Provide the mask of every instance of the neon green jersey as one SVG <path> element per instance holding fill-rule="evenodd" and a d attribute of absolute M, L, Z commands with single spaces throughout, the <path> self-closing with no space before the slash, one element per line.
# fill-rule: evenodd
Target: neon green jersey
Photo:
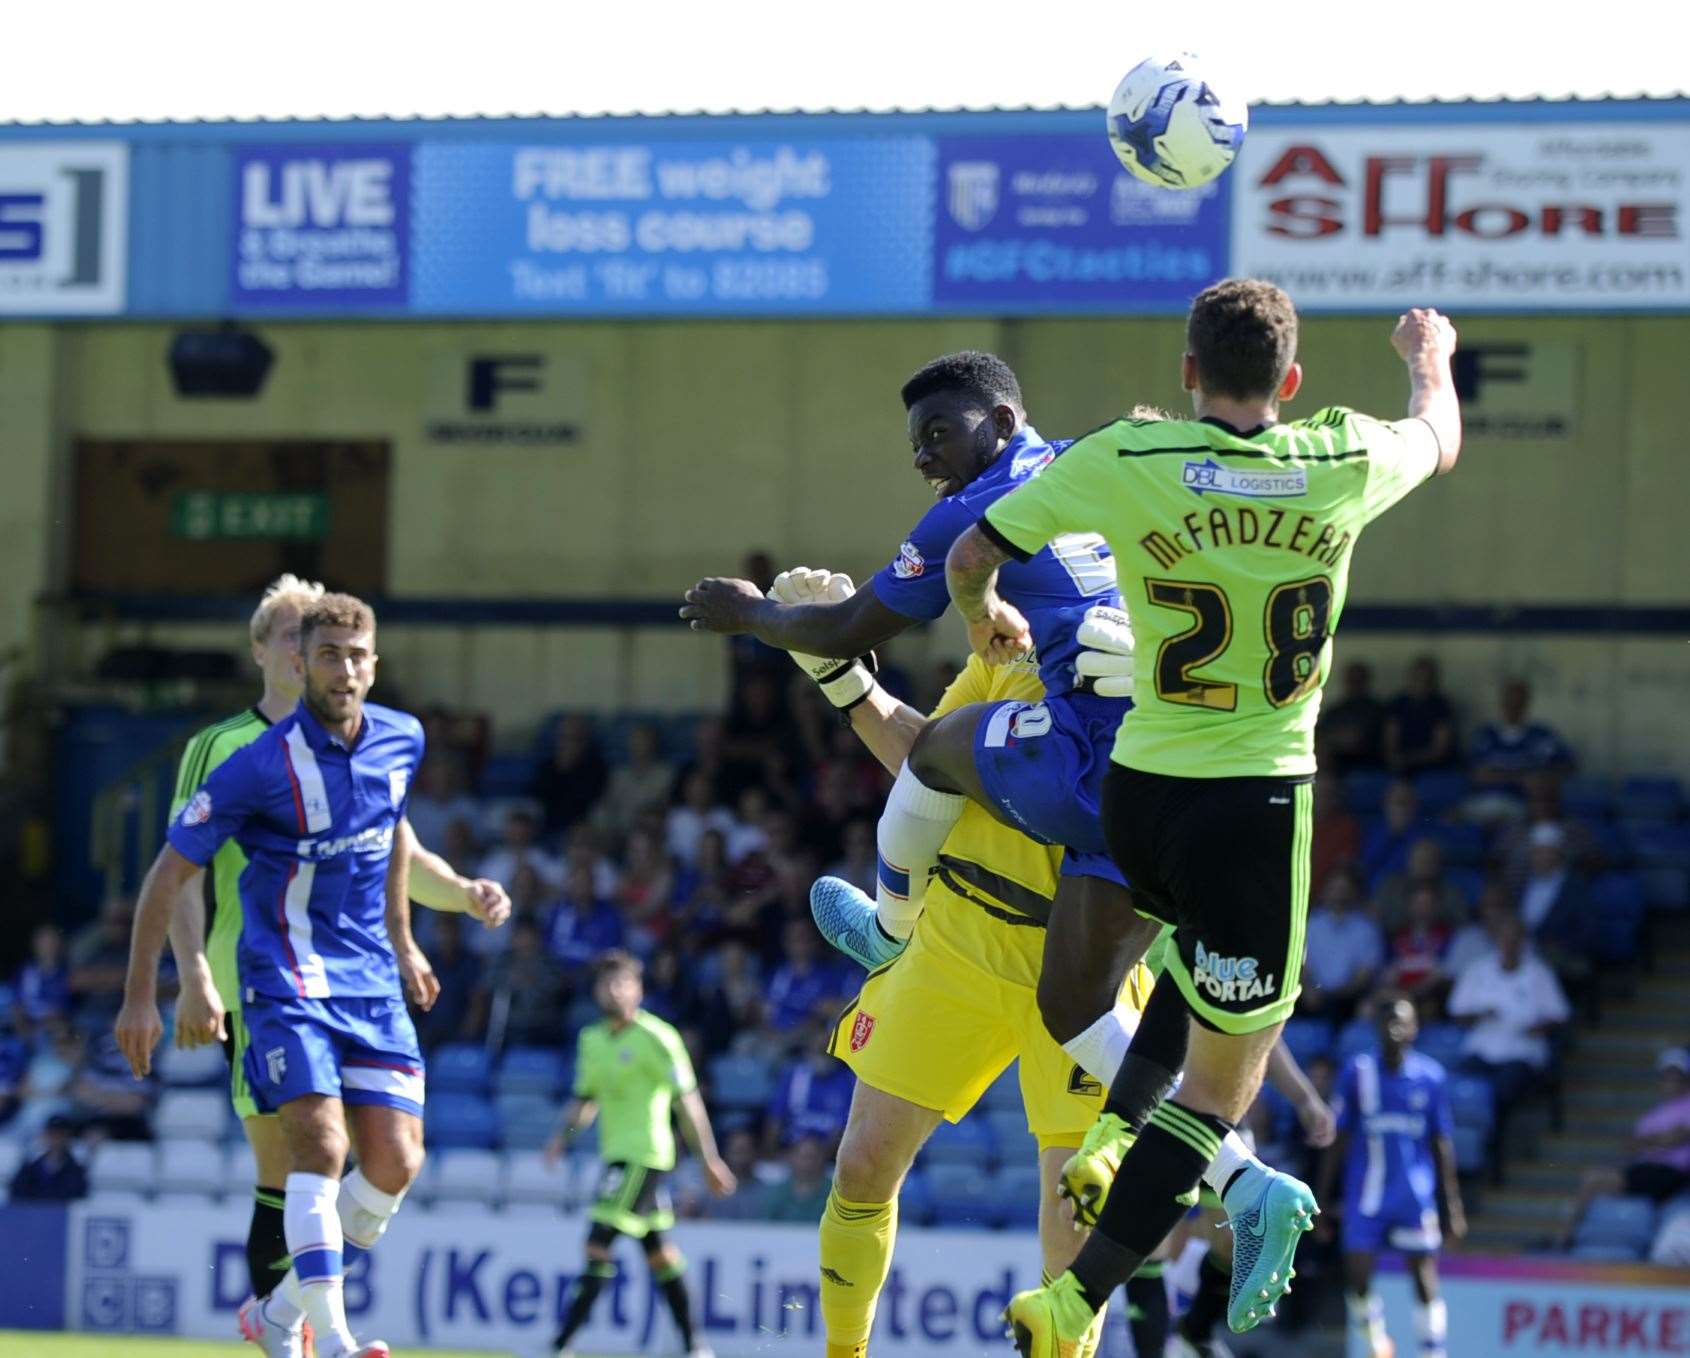
<path fill-rule="evenodd" d="M 662 1020 L 642 1010 L 618 1032 L 605 1020 L 584 1028 L 578 1040 L 574 1093 L 577 1098 L 594 1101 L 598 1108 L 600 1158 L 609 1163 L 627 1163 L 665 1172 L 675 1165 L 676 1149 L 670 1114 L 675 1099 L 696 1089 L 697 1083 L 689 1055 L 677 1030 Z"/>
<path fill-rule="evenodd" d="M 220 846 L 202 879 L 206 914 L 206 950 L 215 985 L 226 1009 L 233 1012 L 241 1007 L 237 954 L 243 919 L 238 883 L 248 861 L 232 838 Z M 189 741 L 180 761 L 169 820 L 173 821 L 213 770 L 237 750 L 253 742 L 272 724 L 255 706 L 198 732 Z"/>
<path fill-rule="evenodd" d="M 988 507 L 984 523 L 1004 547 L 1031 555 L 1062 532 L 1097 532 L 1109 541 L 1132 626 L 1137 664 L 1133 709 L 1125 716 L 1112 754 L 1115 762 L 1143 771 L 1180 777 L 1297 776 L 1314 772 L 1313 734 L 1355 543 L 1362 528 L 1435 472 L 1439 450 L 1430 426 L 1417 418 L 1391 424 L 1334 406 L 1303 420 L 1241 434 L 1215 420 L 1120 420 L 1080 439 L 1040 474 Z"/>

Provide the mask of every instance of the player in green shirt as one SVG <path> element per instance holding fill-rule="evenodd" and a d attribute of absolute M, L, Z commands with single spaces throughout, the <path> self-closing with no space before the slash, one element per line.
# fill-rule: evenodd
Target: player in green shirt
<path fill-rule="evenodd" d="M 736 1178 L 717 1152 L 711 1126 L 684 1043 L 674 1027 L 642 1009 L 641 963 L 619 948 L 602 954 L 594 964 L 594 996 L 605 1018 L 583 1030 L 578 1040 L 573 1097 L 564 1112 L 561 1129 L 546 1147 L 547 1159 L 556 1164 L 573 1137 L 597 1118 L 602 1169 L 586 1244 L 586 1265 L 577 1282 L 570 1309 L 554 1342 L 561 1358 L 571 1358 L 570 1340 L 587 1321 L 600 1290 L 618 1273 L 612 1249 L 619 1234 L 641 1241 L 650 1271 L 664 1295 L 691 1358 L 711 1358 L 710 1348 L 695 1339 L 684 1282 L 685 1259 L 663 1233 L 673 1227 L 674 1216 L 664 1179 L 677 1160 L 671 1113 L 678 1108 L 689 1143 L 700 1158 L 710 1191 L 722 1197 L 735 1191 Z"/>
<path fill-rule="evenodd" d="M 1133 708 L 1122 721 L 1105 786 L 1103 822 L 1112 855 L 1132 886 L 1136 908 L 1177 928 L 1168 969 L 1194 1018 L 1182 1089 L 1151 1110 L 1118 1080 L 1103 1116 L 1064 1174 L 1075 1190 L 1119 1166 L 1097 1227 L 1072 1269 L 1049 1287 L 1015 1297 L 1007 1314 L 1021 1352 L 1049 1358 L 1083 1354 L 1091 1315 L 1176 1224 L 1198 1179 L 1219 1166 L 1220 1143 L 1257 1095 L 1268 1056 L 1298 996 L 1308 890 L 1314 729 L 1355 543 L 1363 527 L 1432 475 L 1453 468 L 1460 448 L 1460 413 L 1450 369 L 1455 330 L 1435 311 L 1412 310 L 1399 320 L 1391 342 L 1410 370 L 1409 419 L 1387 423 L 1336 406 L 1287 425 L 1277 411 L 1300 388 L 1296 314 L 1288 296 L 1268 282 L 1232 279 L 1202 292 L 1191 307 L 1181 378 L 1194 403 L 1194 420 L 1118 420 L 1081 439 L 1040 475 L 996 502 L 953 546 L 946 565 L 951 592 L 977 649 L 1001 658 L 1027 649 L 1028 624 L 992 586 L 1000 564 L 1029 556 L 1062 532 L 1098 532 L 1110 543 L 1132 625 L 1137 666 Z M 1244 1331 L 1267 1317 L 1289 1284 L 1295 1245 L 1317 1209 L 1306 1184 L 1240 1167 L 1223 1192 L 1236 1243 L 1229 1324 Z"/>
<path fill-rule="evenodd" d="M 208 869 L 191 881 L 169 923 L 173 948 L 178 959 L 195 956 L 203 939 L 206 970 L 186 969 L 175 1016 L 176 1045 L 190 1047 L 220 1040 L 230 1064 L 229 1097 L 255 1155 L 258 1182 L 245 1246 L 253 1294 L 241 1307 L 241 1332 L 250 1339 L 255 1335 L 257 1306 L 285 1276 L 290 1265 L 283 1220 L 285 1183 L 291 1160 L 278 1116 L 260 1114 L 245 1079 L 243 1059 L 249 1036 L 242 1015 L 237 953 L 244 918 L 237 885 L 248 860 L 232 839 L 220 847 Z M 249 622 L 250 652 L 263 677 L 263 691 L 255 706 L 205 728 L 191 737 L 180 760 L 170 815 L 172 822 L 214 769 L 296 708 L 303 682 L 296 669 L 302 612 L 325 593 L 323 585 L 285 574 L 268 586 Z M 468 912 L 493 928 L 509 913 L 509 897 L 497 882 L 462 878 L 444 860 L 413 842 L 411 889 L 417 900 L 433 909 Z"/>

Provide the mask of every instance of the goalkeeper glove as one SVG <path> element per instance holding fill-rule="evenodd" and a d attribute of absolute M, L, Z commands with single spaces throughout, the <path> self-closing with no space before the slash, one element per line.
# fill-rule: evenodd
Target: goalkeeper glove
<path fill-rule="evenodd" d="M 1099 696 L 1129 698 L 1133 695 L 1135 667 L 1132 635 L 1128 616 L 1124 610 L 1098 604 L 1087 611 L 1075 637 L 1082 648 L 1075 661 L 1078 675 L 1091 680 L 1091 690 Z"/>
<path fill-rule="evenodd" d="M 876 684 L 873 672 L 876 665 L 873 653 L 859 659 L 842 659 L 813 656 L 792 650 L 789 654 L 795 664 L 815 681 L 833 706 L 844 712 L 864 699 Z M 804 567 L 796 567 L 781 573 L 771 585 L 767 597 L 777 602 L 794 605 L 842 603 L 856 592 L 849 575 Z"/>

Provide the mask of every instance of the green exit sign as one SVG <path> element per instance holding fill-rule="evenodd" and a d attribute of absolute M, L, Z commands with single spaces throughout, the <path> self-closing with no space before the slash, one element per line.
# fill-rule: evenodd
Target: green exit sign
<path fill-rule="evenodd" d="M 172 504 L 172 535 L 194 541 L 241 539 L 256 540 L 320 540 L 327 536 L 330 515 L 327 496 L 319 492 L 189 492 L 177 495 Z"/>

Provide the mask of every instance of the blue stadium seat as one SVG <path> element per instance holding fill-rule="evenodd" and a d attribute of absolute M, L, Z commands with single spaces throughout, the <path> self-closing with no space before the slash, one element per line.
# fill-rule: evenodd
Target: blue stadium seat
<path fill-rule="evenodd" d="M 1347 808 L 1355 814 L 1364 816 L 1374 814 L 1380 810 L 1386 791 L 1393 780 L 1393 775 L 1383 771 L 1356 771 L 1347 775 L 1344 781 L 1344 798 Z"/>
<path fill-rule="evenodd" d="M 986 1111 L 976 1108 L 969 1116 L 973 1118 L 984 1118 L 990 1127 L 1000 1166 L 1010 1167 L 1022 1164 L 1035 1165 L 1039 1146 L 1037 1140 L 1027 1128 L 1024 1114 L 1019 1109 L 1012 1111 L 1003 1109 Z"/>
<path fill-rule="evenodd" d="M 1325 1019 L 1295 1016 L 1288 1020 L 1282 1032 L 1282 1036 L 1287 1048 L 1298 1063 L 1305 1066 L 1316 1057 L 1330 1055 L 1334 1046 L 1334 1032 L 1332 1024 Z"/>
<path fill-rule="evenodd" d="M 1479 1127 L 1464 1126 L 1459 1123 L 1455 1126 L 1453 1140 L 1459 1174 L 1476 1176 L 1484 1174 L 1488 1170 L 1487 1135 Z"/>
<path fill-rule="evenodd" d="M 1673 868 L 1690 870 L 1690 824 L 1655 822 L 1626 822 L 1626 832 L 1633 853 L 1639 865 L 1646 868 Z"/>
<path fill-rule="evenodd" d="M 429 1094 L 454 1093 L 485 1095 L 490 1087 L 488 1060 L 485 1049 L 480 1044 L 448 1043 L 436 1048 L 427 1059 L 427 1081 Z"/>
<path fill-rule="evenodd" d="M 1487 1080 L 1480 1076 L 1452 1075 L 1448 1083 L 1448 1092 L 1453 1116 L 1457 1126 L 1469 1126 L 1488 1134 L 1494 1125 L 1496 1112 L 1494 1088 Z"/>
<path fill-rule="evenodd" d="M 488 757 L 483 768 L 478 790 L 483 798 L 499 798 L 521 796 L 528 791 L 537 762 L 527 754 L 496 754 Z"/>
<path fill-rule="evenodd" d="M 1486 883 L 1486 874 L 1482 868 L 1466 866 L 1454 866 L 1446 869 L 1445 876 L 1449 883 L 1459 891 L 1469 906 L 1476 906 Z"/>
<path fill-rule="evenodd" d="M 1660 910 L 1682 910 L 1690 905 L 1690 871 L 1682 867 L 1647 867 L 1639 874 L 1648 908 Z"/>
<path fill-rule="evenodd" d="M 910 1171 L 898 1195 L 898 1210 L 900 1222 L 923 1226 L 931 1224 L 933 1209 L 932 1196 L 926 1171 L 918 1166 Z"/>
<path fill-rule="evenodd" d="M 766 1063 L 751 1057 L 726 1055 L 712 1061 L 709 1068 L 713 1104 L 728 1109 L 761 1110 L 773 1093 L 772 1081 Z"/>
<path fill-rule="evenodd" d="M 1602 1195 L 1591 1202 L 1578 1226 L 1574 1239 L 1575 1246 L 1607 1246 L 1630 1249 L 1632 1258 L 1641 1258 L 1646 1254 L 1654 1238 L 1657 1214 L 1655 1203 L 1645 1197 Z"/>
<path fill-rule="evenodd" d="M 1002 1217 L 1002 1208 L 993 1180 L 976 1167 L 962 1164 L 938 1164 L 927 1167 L 927 1184 L 931 1200 L 933 1224 L 940 1227 L 981 1229 L 995 1226 Z"/>
<path fill-rule="evenodd" d="M 1036 1163 L 1030 1160 L 1020 1165 L 1006 1164 L 992 1180 L 992 1187 L 1000 1206 L 999 1224 L 1008 1230 L 1037 1230 L 1040 1195 L 1040 1176 Z"/>
<path fill-rule="evenodd" d="M 1613 789 L 1608 779 L 1588 776 L 1571 776 L 1562 783 L 1560 795 L 1562 808 L 1569 816 L 1582 820 L 1605 820 L 1612 814 L 1614 802 Z"/>
<path fill-rule="evenodd" d="M 1432 817 L 1438 817 L 1455 808 L 1464 800 L 1468 792 L 1468 778 L 1461 770 L 1433 770 L 1421 774 L 1413 781 L 1423 814 Z"/>
<path fill-rule="evenodd" d="M 981 1176 L 994 1157 L 995 1149 L 990 1125 L 982 1119 L 971 1118 L 955 1124 L 941 1122 L 921 1152 L 921 1158 L 930 1171 L 941 1168 L 968 1167 Z"/>
<path fill-rule="evenodd" d="M 553 1099 L 532 1094 L 501 1094 L 496 1103 L 504 1146 L 513 1150 L 535 1150 L 544 1146 L 558 1125 L 559 1105 Z"/>
<path fill-rule="evenodd" d="M 499 1115 L 494 1105 L 487 1098 L 465 1093 L 448 1093 L 436 1095 L 431 1093 L 425 1125 L 425 1134 L 429 1144 L 442 1149 L 492 1149 L 499 1141 Z"/>
<path fill-rule="evenodd" d="M 1594 851 L 1603 863 L 1615 868 L 1622 867 L 1630 863 L 1632 855 L 1629 841 L 1619 826 L 1611 820 L 1595 820 L 1588 817 L 1579 817 L 1578 823 L 1588 836 Z"/>
<path fill-rule="evenodd" d="M 1571 1258 L 1590 1263 L 1625 1263 L 1634 1262 L 1645 1257 L 1645 1252 L 1629 1244 L 1587 1243 L 1575 1243 L 1569 1253 Z"/>
<path fill-rule="evenodd" d="M 1659 774 L 1628 777 L 1622 781 L 1616 801 L 1618 812 L 1622 818 L 1634 820 L 1674 820 L 1683 814 L 1685 800 L 1683 789 L 1678 779 L 1670 775 Z"/>
<path fill-rule="evenodd" d="M 1022 1111 L 1023 1103 L 1018 1077 L 1018 1066 L 1012 1062 L 987 1089 L 980 1100 L 980 1107 L 991 1111 L 1012 1110 L 1018 1113 Z"/>
<path fill-rule="evenodd" d="M 539 1047 L 515 1047 L 506 1052 L 498 1070 L 497 1086 L 501 1096 L 525 1094 L 551 1097 L 567 1092 L 570 1072 L 568 1059 L 560 1051 Z"/>
<path fill-rule="evenodd" d="M 1337 1059 L 1341 1065 L 1353 1056 L 1366 1052 L 1377 1052 L 1379 1044 L 1377 1031 L 1370 1019 L 1356 1018 L 1347 1023 L 1339 1033 Z"/>
<path fill-rule="evenodd" d="M 1432 1023 L 1421 1030 L 1415 1045 L 1419 1052 L 1436 1061 L 1448 1071 L 1452 1071 L 1459 1062 L 1465 1034 L 1463 1029 L 1456 1023 Z"/>
<path fill-rule="evenodd" d="M 1425 836 L 1435 840 L 1442 846 L 1447 863 L 1465 867 L 1483 863 L 1487 849 L 1486 831 L 1480 826 L 1463 823 L 1436 824 L 1428 829 Z"/>
<path fill-rule="evenodd" d="M 1598 876 L 1592 884 L 1593 918 L 1595 929 L 1595 947 L 1598 957 L 1607 962 L 1622 963 L 1633 961 L 1638 956 L 1641 933 L 1647 908 L 1642 879 L 1632 872 L 1606 872 Z"/>

